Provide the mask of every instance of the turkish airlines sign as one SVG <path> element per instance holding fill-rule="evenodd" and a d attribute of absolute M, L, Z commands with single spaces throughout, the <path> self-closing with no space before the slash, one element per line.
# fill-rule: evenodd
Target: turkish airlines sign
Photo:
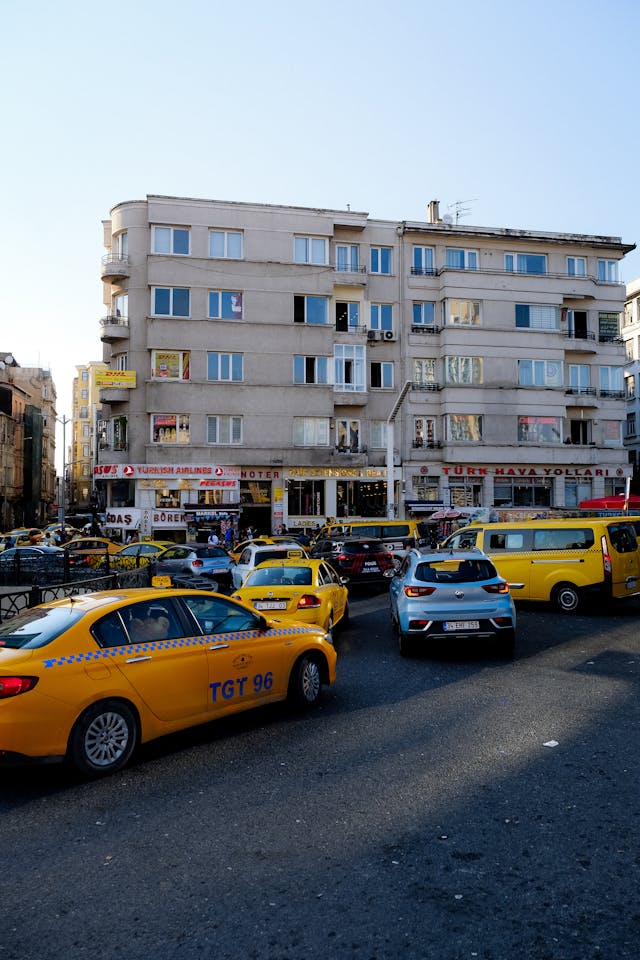
<path fill-rule="evenodd" d="M 119 479 L 158 478 L 169 479 L 173 478 L 201 480 L 205 479 L 240 480 L 240 468 L 233 466 L 219 466 L 210 464 L 202 465 L 154 464 L 100 464 L 93 467 L 93 474 L 95 478 Z"/>

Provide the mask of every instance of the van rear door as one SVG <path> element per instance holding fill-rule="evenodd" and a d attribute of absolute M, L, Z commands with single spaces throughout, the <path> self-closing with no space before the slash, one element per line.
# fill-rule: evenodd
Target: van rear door
<path fill-rule="evenodd" d="M 630 521 L 612 521 L 606 525 L 607 537 L 610 547 L 612 597 L 618 598 L 629 596 L 637 591 L 640 580 L 640 553 L 634 527 Z"/>
<path fill-rule="evenodd" d="M 483 544 L 477 543 L 491 558 L 501 576 L 510 583 L 523 583 L 524 587 L 513 593 L 515 599 L 526 600 L 531 598 L 532 568 L 532 532 L 524 528 L 502 528 L 493 525 L 483 529 Z"/>

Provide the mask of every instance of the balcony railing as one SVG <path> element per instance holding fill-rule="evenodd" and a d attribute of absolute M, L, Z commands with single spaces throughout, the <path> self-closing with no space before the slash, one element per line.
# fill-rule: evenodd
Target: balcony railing
<path fill-rule="evenodd" d="M 597 392 L 595 388 L 586 388 L 570 387 L 564 390 L 566 395 L 581 396 L 596 396 Z"/>
<path fill-rule="evenodd" d="M 565 331 L 564 334 L 565 339 L 577 340 L 584 341 L 595 341 L 596 337 L 595 333 L 591 331 L 575 332 L 577 331 Z"/>
<path fill-rule="evenodd" d="M 422 381 L 414 381 L 412 384 L 412 389 L 417 391 L 430 392 L 437 392 L 442 389 L 442 385 L 436 382 Z"/>
<path fill-rule="evenodd" d="M 412 334 L 413 333 L 436 334 L 440 332 L 442 327 L 434 324 L 413 324 L 411 330 Z"/>
<path fill-rule="evenodd" d="M 103 279 L 110 280 L 117 280 L 127 278 L 130 274 L 129 257 L 112 253 L 102 257 L 101 275 Z"/>
<path fill-rule="evenodd" d="M 602 389 L 600 391 L 600 398 L 620 399 L 625 399 L 625 394 L 624 390 Z"/>
<path fill-rule="evenodd" d="M 335 263 L 332 268 L 337 272 L 341 273 L 362 274 L 366 274 L 367 272 L 366 266 L 357 264 L 348 264 L 340 263 L 342 264 Z"/>
<path fill-rule="evenodd" d="M 412 445 L 414 449 L 442 449 L 442 441 L 430 441 L 422 439 L 414 439 Z"/>

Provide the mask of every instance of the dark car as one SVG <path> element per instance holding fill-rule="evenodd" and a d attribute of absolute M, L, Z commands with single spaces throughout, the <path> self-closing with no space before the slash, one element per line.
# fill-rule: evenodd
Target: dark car
<path fill-rule="evenodd" d="M 231 588 L 231 571 L 234 565 L 234 561 L 224 549 L 218 546 L 202 545 L 178 545 L 167 548 L 164 552 L 157 556 L 156 574 L 173 576 L 177 575 L 202 576 L 213 579 L 222 587 Z"/>
<path fill-rule="evenodd" d="M 394 568 L 394 558 L 381 540 L 368 538 L 355 538 L 333 539 L 329 538 L 317 541 L 309 555 L 328 561 L 341 576 L 347 577 L 350 585 L 360 584 L 380 585 L 387 586 L 389 581 L 384 572 Z"/>

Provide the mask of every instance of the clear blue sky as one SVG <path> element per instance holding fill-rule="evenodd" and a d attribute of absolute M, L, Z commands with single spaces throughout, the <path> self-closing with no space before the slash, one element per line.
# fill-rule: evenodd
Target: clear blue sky
<path fill-rule="evenodd" d="M 50 367 L 58 390 L 58 415 L 70 415 L 74 365 L 102 359 L 98 320 L 104 313 L 100 275 L 103 221 L 115 203 L 157 194 L 361 210 L 376 218 L 426 220 L 426 202 L 439 198 L 443 214 L 457 201 L 467 201 L 465 224 L 614 235 L 631 244 L 640 241 L 637 47 L 640 34 L 640 2 L 630 0 L 540 0 L 535 5 L 501 0 L 438 2 L 431 0 L 327 0 L 315 5 L 293 0 L 227 2 L 223 0 L 130 0 L 123 4 L 79 0 L 4 0 L 0 68 L 3 96 L 2 118 L 0 267 L 4 279 L 0 349 L 12 351 L 20 364 Z M 634 252 L 622 264 L 623 281 L 640 276 L 640 253 Z"/>

